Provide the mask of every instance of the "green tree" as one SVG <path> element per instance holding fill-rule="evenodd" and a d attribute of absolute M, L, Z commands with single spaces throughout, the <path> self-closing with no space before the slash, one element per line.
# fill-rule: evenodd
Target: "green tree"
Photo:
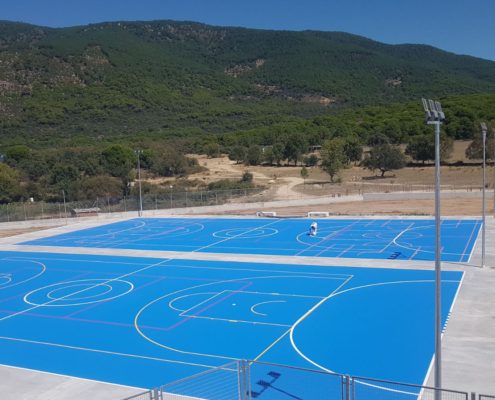
<path fill-rule="evenodd" d="M 5 154 L 5 160 L 9 165 L 13 166 L 17 166 L 21 162 L 30 158 L 32 150 L 28 146 L 24 145 L 16 145 L 10 147 L 6 149 Z"/>
<path fill-rule="evenodd" d="M 325 141 L 322 146 L 321 153 L 321 167 L 324 171 L 330 175 L 331 182 L 334 182 L 334 177 L 341 169 L 345 167 L 347 163 L 347 159 L 345 153 L 345 141 L 340 138 L 336 138 Z"/>
<path fill-rule="evenodd" d="M 427 161 L 435 159 L 435 138 L 434 134 L 429 134 L 427 135 L 419 135 L 411 138 L 405 150 L 405 154 L 410 156 L 413 160 L 420 161 L 424 164 Z M 440 139 L 440 157 L 441 161 L 444 161 L 450 157 L 453 149 L 453 140 L 442 132 Z"/>
<path fill-rule="evenodd" d="M 274 162 L 279 166 L 281 162 L 284 157 L 284 150 L 285 146 L 284 144 L 280 142 L 276 142 L 272 147 L 273 159 Z"/>
<path fill-rule="evenodd" d="M 474 139 L 466 149 L 465 154 L 468 159 L 475 159 L 479 160 L 483 158 L 483 148 L 482 137 L 480 133 L 479 135 L 475 135 Z M 485 146 L 485 156 L 487 160 L 493 160 L 494 154 L 494 142 L 493 135 L 487 135 Z"/>
<path fill-rule="evenodd" d="M 24 196 L 24 192 L 21 186 L 19 176 L 17 172 L 12 168 L 5 164 L 0 163 L 0 203 L 9 203 L 14 201 L 18 201 Z"/>
<path fill-rule="evenodd" d="M 300 174 L 303 179 L 305 185 L 305 180 L 308 178 L 309 174 L 309 173 L 306 167 L 304 165 L 301 169 Z"/>
<path fill-rule="evenodd" d="M 406 164 L 405 156 L 399 148 L 388 144 L 381 144 L 383 145 L 376 146 L 372 148 L 368 156 L 362 161 L 362 165 L 366 168 L 372 170 L 380 170 L 382 178 L 384 176 L 385 172 L 403 168 Z"/>
<path fill-rule="evenodd" d="M 95 200 L 98 198 L 119 198 L 122 194 L 122 183 L 118 178 L 102 175 L 98 176 L 83 178 L 77 185 L 75 196 L 78 200 Z"/>
<path fill-rule="evenodd" d="M 363 148 L 358 138 L 354 136 L 352 136 L 345 139 L 344 148 L 344 152 L 347 159 L 348 163 L 354 162 L 355 163 L 361 161 L 363 152 Z"/>
<path fill-rule="evenodd" d="M 256 145 L 251 145 L 247 150 L 245 159 L 245 163 L 248 165 L 258 165 L 260 162 L 262 158 L 262 154 L 260 146 Z"/>
<path fill-rule="evenodd" d="M 207 143 L 204 148 L 204 151 L 208 158 L 212 158 L 219 157 L 220 155 L 220 147 L 218 143 L 212 142 L 211 143 Z"/>
<path fill-rule="evenodd" d="M 235 161 L 237 165 L 238 164 L 244 160 L 246 156 L 246 148 L 242 146 L 238 145 L 232 147 L 228 155 L 230 160 Z"/>
<path fill-rule="evenodd" d="M 297 165 L 297 163 L 301 158 L 301 157 L 307 150 L 308 145 L 303 135 L 298 133 L 294 133 L 289 136 L 285 144 L 284 152 L 284 156 L 289 162 L 294 160 L 294 165 Z"/>
<path fill-rule="evenodd" d="M 133 151 L 128 147 L 120 145 L 111 145 L 102 152 L 102 161 L 105 172 L 112 176 L 120 178 L 122 182 L 122 186 L 125 192 L 127 192 L 131 178 L 131 173 L 137 163 L 137 158 Z"/>
<path fill-rule="evenodd" d="M 311 154 L 308 156 L 303 158 L 303 161 L 306 167 L 313 167 L 317 165 L 319 159 L 317 155 L 315 154 Z"/>
<path fill-rule="evenodd" d="M 411 138 L 405 150 L 405 154 L 410 156 L 413 160 L 420 161 L 424 164 L 426 161 L 435 159 L 435 144 L 433 135 L 419 135 Z"/>
<path fill-rule="evenodd" d="M 246 170 L 243 174 L 240 181 L 246 183 L 251 183 L 253 180 L 253 174 Z"/>
<path fill-rule="evenodd" d="M 55 186 L 59 190 L 63 190 L 72 197 L 71 189 L 75 183 L 80 177 L 80 171 L 71 164 L 65 164 L 59 163 L 52 168 L 50 176 L 50 183 Z"/>

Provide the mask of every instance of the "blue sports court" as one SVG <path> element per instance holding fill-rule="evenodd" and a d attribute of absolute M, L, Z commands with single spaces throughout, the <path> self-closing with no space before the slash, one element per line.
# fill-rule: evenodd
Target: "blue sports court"
<path fill-rule="evenodd" d="M 309 236 L 309 227 L 312 220 L 306 219 L 247 219 L 193 218 L 189 219 L 169 218 L 142 218 L 133 219 L 97 227 L 31 241 L 23 243 L 28 245 L 103 248 L 223 253 L 355 258 L 372 259 L 419 260 L 434 261 L 435 247 L 435 222 L 429 219 L 318 219 L 318 235 Z M 468 262 L 481 225 L 481 220 L 450 220 L 442 220 L 441 228 L 442 248 L 442 260 L 456 262 Z"/>
<path fill-rule="evenodd" d="M 434 271 L 293 265 L 43 253 L 0 252 L 0 360 L 1 364 L 145 388 L 149 388 L 242 358 L 420 384 L 424 381 L 433 353 Z M 306 249 L 309 255 L 329 256 L 337 251 L 321 253 L 296 240 L 308 223 L 303 221 L 249 220 L 205 221 L 192 221 L 147 219 L 130 221 L 38 241 L 42 244 L 135 248 L 176 249 L 181 242 L 190 251 L 232 251 L 239 248 L 246 252 L 259 242 L 259 254 L 270 248 L 265 242 L 277 243 L 275 255 L 284 248 L 293 254 Z M 339 232 L 349 239 L 348 244 L 362 248 L 380 238 L 385 243 L 403 232 L 396 241 L 402 245 L 413 240 L 414 249 L 406 258 L 428 243 L 419 240 L 419 231 L 427 237 L 430 221 L 414 221 L 378 221 L 321 221 L 322 232 Z M 468 257 L 479 224 L 475 221 L 445 221 L 443 228 L 458 240 L 457 258 Z M 462 280 L 462 272 L 446 271 L 442 273 L 443 323 L 447 321 Z M 377 247 L 367 252 L 385 258 L 401 247 L 379 251 Z M 239 237 L 265 228 L 263 240 Z M 289 233 L 290 237 L 280 244 L 271 237 Z M 238 238 L 230 229 L 241 229 Z M 350 238 L 361 238 L 359 245 Z M 412 230 L 416 235 L 403 237 Z M 240 248 L 243 239 L 249 244 Z M 417 251 L 416 256 L 430 253 Z M 368 231 L 360 231 L 368 224 Z"/>

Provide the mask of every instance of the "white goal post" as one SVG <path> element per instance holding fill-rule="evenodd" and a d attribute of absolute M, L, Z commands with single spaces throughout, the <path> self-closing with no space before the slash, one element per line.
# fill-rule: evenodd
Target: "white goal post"
<path fill-rule="evenodd" d="M 277 213 L 275 212 L 263 211 L 259 211 L 255 214 L 259 217 L 276 217 L 277 215 Z"/>
<path fill-rule="evenodd" d="M 309 218 L 318 217 L 328 217 L 330 216 L 329 212 L 319 211 L 311 211 L 307 213 L 307 217 Z"/>

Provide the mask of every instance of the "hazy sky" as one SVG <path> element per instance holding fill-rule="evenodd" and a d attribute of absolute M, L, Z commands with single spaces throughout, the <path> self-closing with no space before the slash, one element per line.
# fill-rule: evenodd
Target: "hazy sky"
<path fill-rule="evenodd" d="M 495 60 L 495 0 L 439 0 L 435 1 L 415 0 L 135 0 L 0 0 L 0 19 L 27 22 L 44 26 L 59 27 L 118 20 L 142 20 L 165 19 L 198 21 L 214 25 L 247 27 L 267 29 L 343 31 L 360 35 L 386 43 L 415 43 L 428 44 L 459 54 L 467 54 L 488 59 Z"/>

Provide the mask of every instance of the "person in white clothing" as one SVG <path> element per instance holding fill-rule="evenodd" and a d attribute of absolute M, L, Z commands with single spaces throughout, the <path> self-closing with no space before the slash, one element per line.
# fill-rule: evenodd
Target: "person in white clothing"
<path fill-rule="evenodd" d="M 312 236 L 316 236 L 317 234 L 317 222 L 312 222 L 312 223 L 310 227 L 309 235 Z"/>

